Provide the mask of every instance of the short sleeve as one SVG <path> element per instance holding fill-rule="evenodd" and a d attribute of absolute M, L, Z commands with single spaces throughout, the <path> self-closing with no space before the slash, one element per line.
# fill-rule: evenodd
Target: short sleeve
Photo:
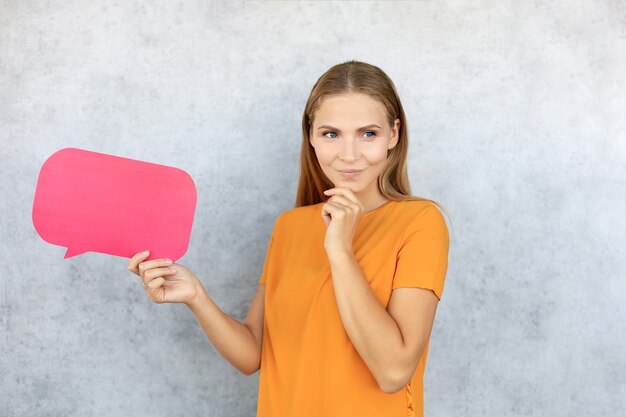
<path fill-rule="evenodd" d="M 263 270 L 261 276 L 258 281 L 258 284 L 262 284 L 265 285 L 268 272 L 272 250 L 274 243 L 275 237 L 277 233 L 278 225 L 278 219 L 280 218 L 280 214 L 275 221 L 273 229 L 270 238 L 268 246 L 266 253 Z"/>
<path fill-rule="evenodd" d="M 396 268 L 393 280 L 392 288 L 411 287 L 417 287 L 432 290 L 440 301 L 442 294 L 448 265 L 449 235 L 445 220 L 436 205 L 432 204 L 418 213 L 416 218 L 409 224 L 403 235 L 396 261 Z"/>

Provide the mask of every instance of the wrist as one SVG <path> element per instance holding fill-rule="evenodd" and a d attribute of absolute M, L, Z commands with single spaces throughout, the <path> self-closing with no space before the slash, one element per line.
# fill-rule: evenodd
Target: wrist
<path fill-rule="evenodd" d="M 192 310 L 195 310 L 202 304 L 206 301 L 208 295 L 205 290 L 201 282 L 196 278 L 193 279 L 193 284 L 195 288 L 196 292 L 192 299 L 184 303 Z"/>
<path fill-rule="evenodd" d="M 327 249 L 327 254 L 330 262 L 337 261 L 342 261 L 349 260 L 355 257 L 353 251 L 343 248 L 340 249 Z"/>

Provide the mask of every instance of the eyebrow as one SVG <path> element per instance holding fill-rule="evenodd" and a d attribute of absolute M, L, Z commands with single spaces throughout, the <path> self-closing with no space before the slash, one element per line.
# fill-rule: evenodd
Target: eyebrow
<path fill-rule="evenodd" d="M 381 127 L 375 124 L 370 124 L 357 129 L 357 131 L 363 131 L 367 129 L 375 127 L 381 129 Z M 321 129 L 325 128 L 335 130 L 341 132 L 341 130 L 337 128 L 327 125 L 322 125 L 318 127 L 318 130 Z"/>

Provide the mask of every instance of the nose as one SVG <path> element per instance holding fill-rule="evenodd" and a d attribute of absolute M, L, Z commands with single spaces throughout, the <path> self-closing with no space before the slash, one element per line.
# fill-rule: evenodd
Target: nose
<path fill-rule="evenodd" d="M 351 161 L 356 160 L 360 156 L 360 152 L 358 148 L 358 143 L 356 139 L 346 139 L 343 143 L 341 150 L 340 159 L 347 161 Z"/>

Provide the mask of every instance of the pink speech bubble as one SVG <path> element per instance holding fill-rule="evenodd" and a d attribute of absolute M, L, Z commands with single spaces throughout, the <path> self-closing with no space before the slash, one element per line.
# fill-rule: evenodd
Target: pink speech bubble
<path fill-rule="evenodd" d="M 90 251 L 131 258 L 136 253 L 147 249 L 152 252 L 147 259 L 166 257 L 175 261 L 182 257 L 187 250 L 196 206 L 197 194 L 193 179 L 184 171 L 176 168 L 74 148 L 64 148 L 49 157 L 42 166 L 36 188 L 32 216 L 34 226 L 38 234 L 48 243 L 67 247 L 66 258 Z"/>

